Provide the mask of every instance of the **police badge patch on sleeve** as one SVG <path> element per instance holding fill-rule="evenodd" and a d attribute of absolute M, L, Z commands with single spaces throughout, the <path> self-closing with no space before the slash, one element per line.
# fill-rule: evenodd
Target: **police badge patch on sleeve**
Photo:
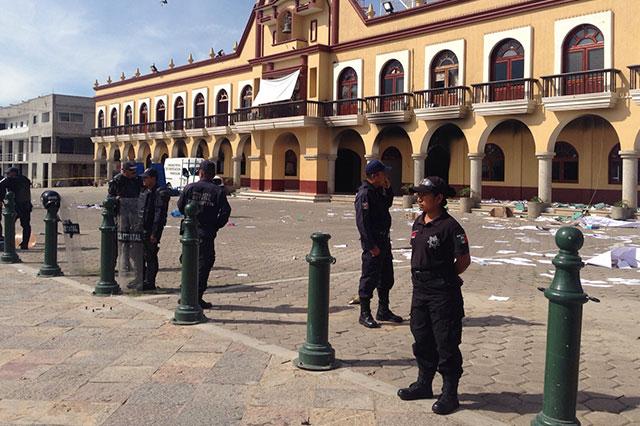
<path fill-rule="evenodd" d="M 456 239 L 458 240 L 459 244 L 464 245 L 468 245 L 468 240 L 466 234 L 462 233 L 464 234 L 460 234 L 456 235 Z"/>
<path fill-rule="evenodd" d="M 367 210 L 369 207 L 369 206 L 368 202 L 363 202 L 362 204 L 362 208 L 363 210 Z"/>

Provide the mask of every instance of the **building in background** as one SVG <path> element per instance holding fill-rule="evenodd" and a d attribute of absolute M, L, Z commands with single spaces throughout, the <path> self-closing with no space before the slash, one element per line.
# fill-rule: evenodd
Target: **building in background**
<path fill-rule="evenodd" d="M 12 166 L 18 168 L 38 187 L 87 185 L 93 183 L 93 145 L 90 138 L 95 112 L 95 104 L 93 98 L 52 94 L 13 105 L 0 108 L 0 166 L 3 171 Z"/>
<path fill-rule="evenodd" d="M 332 193 L 354 193 L 363 177 L 365 162 L 376 157 L 393 167 L 391 178 L 395 190 L 431 175 L 439 175 L 458 188 L 469 186 L 475 198 L 528 199 L 537 195 L 544 201 L 589 202 L 625 200 L 631 207 L 637 207 L 640 146 L 640 61 L 629 30 L 640 26 L 640 1 L 628 0 L 410 0 L 389 2 L 348 0 L 257 0 L 239 43 L 231 52 L 212 52 L 211 57 L 176 67 L 172 59 L 168 68 L 96 85 L 95 161 L 113 168 L 121 158 L 145 162 L 159 162 L 168 157 L 202 157 L 217 160 L 220 174 L 255 191 L 276 192 L 295 191 L 321 199 Z"/>

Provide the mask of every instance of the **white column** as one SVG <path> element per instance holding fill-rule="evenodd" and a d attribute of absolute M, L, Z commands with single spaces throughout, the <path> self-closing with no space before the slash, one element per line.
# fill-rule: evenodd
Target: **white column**
<path fill-rule="evenodd" d="M 376 154 L 365 154 L 365 159 L 367 163 L 375 159 L 379 159 L 379 156 Z"/>
<path fill-rule="evenodd" d="M 99 184 L 100 178 L 101 178 L 100 173 L 101 164 L 101 160 L 95 160 L 94 163 L 94 182 L 96 185 Z"/>
<path fill-rule="evenodd" d="M 114 161 L 108 160 L 107 163 L 107 175 L 106 177 L 107 181 L 111 180 L 113 177 Z"/>
<path fill-rule="evenodd" d="M 417 185 L 425 178 L 425 160 L 427 155 L 422 153 L 420 154 L 413 154 L 412 157 L 414 161 L 414 184 Z"/>
<path fill-rule="evenodd" d="M 552 166 L 555 153 L 551 152 L 546 152 L 544 153 L 537 153 L 535 154 L 538 161 L 538 197 L 545 203 L 552 203 Z"/>
<path fill-rule="evenodd" d="M 630 208 L 636 209 L 638 206 L 637 192 L 638 172 L 638 158 L 640 157 L 640 153 L 635 151 L 620 151 L 619 154 L 622 160 L 622 200 L 628 204 Z"/>
<path fill-rule="evenodd" d="M 233 157 L 233 181 L 234 187 L 239 188 L 241 185 L 241 165 L 242 157 Z"/>
<path fill-rule="evenodd" d="M 337 155 L 333 155 L 329 154 L 327 158 L 328 162 L 328 166 L 327 187 L 328 194 L 335 194 L 335 166 Z"/>
<path fill-rule="evenodd" d="M 470 181 L 471 197 L 477 200 L 478 202 L 482 200 L 482 162 L 485 155 L 484 153 L 469 153 L 468 157 L 470 161 Z"/>

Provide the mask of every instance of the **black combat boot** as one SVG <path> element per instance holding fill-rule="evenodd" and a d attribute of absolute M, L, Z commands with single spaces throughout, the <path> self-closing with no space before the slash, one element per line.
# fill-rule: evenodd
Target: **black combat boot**
<path fill-rule="evenodd" d="M 459 403 L 457 391 L 459 379 L 445 376 L 443 379 L 442 395 L 438 399 L 432 406 L 432 411 L 437 414 L 442 415 L 447 415 L 452 413 L 459 408 Z"/>
<path fill-rule="evenodd" d="M 384 290 L 378 289 L 379 302 L 378 309 L 376 316 L 376 320 L 381 321 L 387 321 L 397 323 L 403 323 L 403 318 L 399 316 L 394 314 L 389 308 L 389 290 Z"/>
<path fill-rule="evenodd" d="M 431 399 L 434 397 L 432 387 L 433 374 L 425 375 L 421 373 L 419 376 L 417 381 L 413 383 L 407 388 L 403 388 L 398 390 L 397 394 L 400 399 L 407 401 L 422 399 Z"/>
<path fill-rule="evenodd" d="M 361 311 L 359 319 L 359 323 L 368 328 L 378 328 L 381 326 L 374 319 L 371 313 L 370 306 L 370 299 L 360 298 L 360 303 Z"/>

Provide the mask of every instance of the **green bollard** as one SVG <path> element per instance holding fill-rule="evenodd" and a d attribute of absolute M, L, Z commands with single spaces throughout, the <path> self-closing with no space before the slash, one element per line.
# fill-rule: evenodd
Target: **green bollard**
<path fill-rule="evenodd" d="M 197 232 L 197 221 L 196 217 L 199 211 L 199 207 L 196 203 L 190 202 L 185 209 L 185 218 L 183 222 L 183 232 L 181 240 L 182 246 L 181 289 L 180 305 L 176 308 L 173 323 L 177 325 L 194 325 L 208 321 L 199 304 L 198 281 L 199 238 Z"/>
<path fill-rule="evenodd" d="M 0 263 L 9 264 L 21 263 L 21 260 L 16 252 L 15 241 L 15 221 L 16 217 L 15 202 L 15 194 L 9 190 L 5 195 L 3 214 L 5 222 L 4 233 L 4 251 L 0 259 Z"/>
<path fill-rule="evenodd" d="M 44 221 L 45 223 L 45 236 L 44 259 L 44 263 L 37 276 L 46 277 L 55 277 L 64 275 L 57 262 L 58 228 L 58 221 L 59 223 L 58 213 L 60 206 L 60 195 L 54 191 L 44 191 L 41 196 L 43 206 L 47 211 Z"/>
<path fill-rule="evenodd" d="M 563 227 L 556 233 L 556 243 L 560 249 L 559 254 L 552 260 L 557 269 L 554 278 L 549 288 L 541 290 L 549 300 L 547 341 L 543 409 L 531 422 L 531 426 L 540 426 L 581 425 L 576 417 L 576 413 L 583 304 L 590 300 L 600 302 L 584 293 L 581 284 L 579 271 L 584 265 L 578 253 L 584 242 L 583 234 L 578 229 L 571 227 Z"/>
<path fill-rule="evenodd" d="M 313 241 L 310 254 L 305 257 L 309 265 L 308 300 L 307 327 L 307 334 L 305 343 L 299 350 L 299 356 L 293 364 L 302 369 L 316 371 L 324 371 L 336 368 L 335 351 L 328 341 L 329 325 L 329 319 L 330 265 L 337 260 L 331 256 L 328 245 L 328 240 L 332 237 L 327 234 L 315 233 L 310 236 Z"/>
<path fill-rule="evenodd" d="M 117 231 L 115 221 L 116 200 L 110 197 L 104 201 L 102 214 L 103 220 L 100 229 L 101 233 L 100 272 L 100 280 L 97 284 L 94 291 L 94 295 L 101 297 L 122 294 L 122 291 L 115 279 L 115 269 L 114 256 L 116 248 L 116 233 Z"/>

